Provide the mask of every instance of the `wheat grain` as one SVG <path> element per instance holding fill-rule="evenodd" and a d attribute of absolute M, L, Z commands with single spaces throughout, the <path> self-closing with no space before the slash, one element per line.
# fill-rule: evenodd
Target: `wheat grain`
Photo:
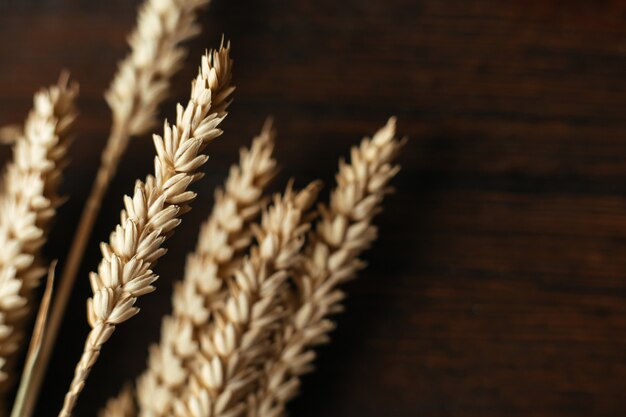
<path fill-rule="evenodd" d="M 276 173 L 276 163 L 272 156 L 275 134 L 268 120 L 263 128 L 261 134 L 254 139 L 250 148 L 241 150 L 239 164 L 232 166 L 224 190 L 217 190 L 213 210 L 207 221 L 201 227 L 196 249 L 187 259 L 184 279 L 176 284 L 172 300 L 173 314 L 164 318 L 160 343 L 151 347 L 148 368 L 139 379 L 138 399 L 143 415 L 166 416 L 171 413 L 170 407 L 173 401 L 183 390 L 191 372 L 190 360 L 198 350 L 198 334 L 209 321 L 210 314 L 228 293 L 225 283 L 239 264 L 252 239 L 250 224 L 257 216 L 264 205 L 263 190 Z"/>
<path fill-rule="evenodd" d="M 252 247 L 250 254 L 236 271 L 230 294 L 222 309 L 217 311 L 210 326 L 206 327 L 201 337 L 200 349 L 195 356 L 192 376 L 185 394 L 173 401 L 174 416 L 210 417 L 215 416 L 239 416 L 245 409 L 245 397 L 256 388 L 256 380 L 265 358 L 271 347 L 269 337 L 275 325 L 282 317 L 283 310 L 279 302 L 282 289 L 291 271 L 300 261 L 299 253 L 304 241 L 304 236 L 310 225 L 305 212 L 317 197 L 320 186 L 316 181 L 299 193 L 294 193 L 289 186 L 283 196 L 275 196 L 273 206 L 263 212 L 261 225 L 254 230 L 258 244 Z"/>
<path fill-rule="evenodd" d="M 23 132 L 23 127 L 17 124 L 5 125 L 7 126 L 0 127 L 0 144 L 7 145 L 13 145 L 18 137 L 22 136 Z"/>
<path fill-rule="evenodd" d="M 376 237 L 376 229 L 372 222 L 374 215 L 378 212 L 389 182 L 400 168 L 391 164 L 403 141 L 395 138 L 395 119 L 391 118 L 387 124 L 376 133 L 372 139 L 365 138 L 358 147 L 352 148 L 350 164 L 341 162 L 337 178 L 337 188 L 331 193 L 330 206 L 321 208 L 321 216 L 311 240 L 307 244 L 302 270 L 296 276 L 297 286 L 296 307 L 275 339 L 276 358 L 266 363 L 261 387 L 255 395 L 249 399 L 248 417 L 276 417 L 285 415 L 285 403 L 297 394 L 301 375 L 311 370 L 315 355 L 312 347 L 328 340 L 328 334 L 335 326 L 328 316 L 341 310 L 341 303 L 345 295 L 337 287 L 355 275 L 364 265 L 358 258 L 361 252 L 368 248 Z"/>
<path fill-rule="evenodd" d="M 154 176 L 148 176 L 144 182 L 137 181 L 133 196 L 124 197 L 125 210 L 121 212 L 120 223 L 111 234 L 109 242 L 100 244 L 103 258 L 96 273 L 89 274 L 94 297 L 88 300 L 88 317 L 91 329 L 86 341 L 83 353 L 76 367 L 74 377 L 67 392 L 60 416 L 70 416 L 79 395 L 104 343 L 110 338 L 116 326 L 134 316 L 139 310 L 134 305 L 138 297 L 154 290 L 152 283 L 158 278 L 151 270 L 155 262 L 167 251 L 161 245 L 180 223 L 180 215 L 189 210 L 189 205 L 196 195 L 188 189 L 189 185 L 201 177 L 197 170 L 209 158 L 201 153 L 207 143 L 222 133 L 217 127 L 224 117 L 213 110 L 212 99 L 220 111 L 233 89 L 230 85 L 231 75 L 231 61 L 229 55 L 229 45 L 203 56 L 199 74 L 192 84 L 191 98 L 186 107 L 178 104 L 176 125 L 172 126 L 165 122 L 163 136 L 153 135 L 156 151 Z"/>
<path fill-rule="evenodd" d="M 14 375 L 13 365 L 17 351 L 22 345 L 30 311 L 35 308 L 34 292 L 46 270 L 45 261 L 41 258 L 40 249 L 47 239 L 48 228 L 62 199 L 57 193 L 63 169 L 67 164 L 67 151 L 70 141 L 68 137 L 69 130 L 76 116 L 75 101 L 78 90 L 77 85 L 68 86 L 68 76 L 62 75 L 58 83 L 40 91 L 34 96 L 34 105 L 19 136 L 15 140 L 12 157 L 0 182 L 0 266 L 0 358 L 3 401 Z"/>

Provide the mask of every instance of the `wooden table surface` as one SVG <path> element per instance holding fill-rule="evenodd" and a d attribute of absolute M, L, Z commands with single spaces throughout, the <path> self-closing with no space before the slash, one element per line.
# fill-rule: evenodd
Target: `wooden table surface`
<path fill-rule="evenodd" d="M 276 153 L 283 168 L 274 188 L 279 189 L 291 175 L 301 184 L 318 177 L 331 185 L 338 158 L 392 115 L 399 117 L 399 132 L 411 138 L 400 159 L 403 168 L 379 218 L 380 238 L 365 256 L 370 266 L 347 289 L 350 295 L 331 344 L 319 350 L 318 371 L 304 379 L 303 394 L 291 407 L 292 416 L 408 417 L 413 416 L 625 416 L 626 405 L 626 3 L 617 1 L 298 0 L 237 1 L 216 0 L 202 16 L 203 36 L 191 43 L 188 63 L 174 81 L 172 98 L 163 107 L 163 115 L 172 118 L 174 102 L 185 98 L 201 52 L 218 44 L 222 32 L 233 42 L 237 93 L 222 139 L 211 146 L 206 178 L 195 187 L 201 195 L 168 247 L 170 252 L 157 267 L 159 291 L 140 300 L 141 315 L 121 327 L 104 349 L 80 401 L 78 415 L 94 415 L 107 398 L 144 368 L 148 343 L 157 339 L 161 314 L 169 310 L 171 283 L 182 275 L 184 254 L 193 248 L 198 225 L 210 210 L 213 188 L 224 180 L 228 167 L 268 114 L 274 115 L 280 135 Z M 0 123 L 21 122 L 31 104 L 32 91 L 55 80 L 64 67 L 81 83 L 80 122 L 63 191 L 72 198 L 62 209 L 46 253 L 63 259 L 106 138 L 111 116 L 101 96 L 127 48 L 123 40 L 134 23 L 137 1 L 5 0 L 0 1 Z M 37 415 L 56 415 L 87 331 L 84 302 L 89 293 L 87 274 L 99 261 L 97 242 L 107 237 L 117 219 L 123 193 L 131 192 L 134 179 L 146 175 L 152 164 L 152 141 L 139 137 L 131 145 L 106 200 L 84 262 Z"/>

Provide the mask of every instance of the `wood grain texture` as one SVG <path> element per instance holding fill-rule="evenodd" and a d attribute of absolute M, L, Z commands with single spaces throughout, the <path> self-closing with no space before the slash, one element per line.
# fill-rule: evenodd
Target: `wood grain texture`
<path fill-rule="evenodd" d="M 401 157 L 403 169 L 395 182 L 398 192 L 387 200 L 379 220 L 380 238 L 366 257 L 370 265 L 348 289 L 350 296 L 331 345 L 320 350 L 317 372 L 305 379 L 302 396 L 290 407 L 293 416 L 477 416 L 624 416 L 626 412 L 626 116 L 626 5 L 619 1 L 358 0 L 240 1 L 215 0 L 203 17 L 204 35 L 191 44 L 188 64 L 174 82 L 173 97 L 163 108 L 163 115 L 172 118 L 174 101 L 184 99 L 201 51 L 217 44 L 222 33 L 232 40 L 238 88 L 224 137 L 211 146 L 206 178 L 196 186 L 201 196 L 168 246 L 170 252 L 159 265 L 159 291 L 141 301 L 141 315 L 119 329 L 105 349 L 80 402 L 79 415 L 93 415 L 109 395 L 143 368 L 148 343 L 157 339 L 161 314 L 168 310 L 172 281 L 182 275 L 184 254 L 193 248 L 198 225 L 210 210 L 213 186 L 222 182 L 238 151 L 260 127 L 266 114 L 274 114 L 279 132 L 277 154 L 282 166 L 276 190 L 293 174 L 301 185 L 319 176 L 330 185 L 337 161 L 352 145 L 395 113 L 399 118 L 399 131 L 412 137 Z M 125 51 L 124 37 L 134 23 L 136 1 L 0 0 L 0 122 L 22 121 L 35 89 L 54 80 L 61 68 L 69 68 L 81 85 L 79 129 L 64 190 L 72 198 L 62 209 L 47 252 L 62 261 L 106 138 L 110 115 L 101 95 Z M 134 140 L 108 195 L 80 275 L 38 413 L 51 416 L 58 410 L 87 330 L 84 302 L 89 292 L 87 274 L 98 262 L 97 241 L 105 239 L 116 221 L 122 194 L 131 191 L 134 178 L 146 175 L 152 162 L 150 140 Z"/>

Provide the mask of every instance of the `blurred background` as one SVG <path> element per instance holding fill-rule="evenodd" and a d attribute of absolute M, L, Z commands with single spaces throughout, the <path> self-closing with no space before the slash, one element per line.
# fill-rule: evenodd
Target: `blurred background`
<path fill-rule="evenodd" d="M 162 116 L 173 119 L 175 102 L 185 100 L 202 51 L 218 45 L 222 32 L 232 41 L 237 89 L 223 138 L 211 145 L 206 177 L 196 185 L 199 198 L 168 246 L 169 254 L 158 264 L 158 291 L 140 300 L 141 315 L 120 327 L 103 351 L 79 403 L 78 415 L 94 415 L 107 398 L 144 368 L 148 344 L 157 340 L 161 316 L 170 309 L 171 284 L 182 275 L 185 254 L 194 247 L 198 226 L 211 210 L 213 188 L 223 181 L 241 146 L 247 145 L 267 115 L 273 115 L 278 132 L 277 157 L 283 169 L 273 187 L 278 191 L 292 175 L 300 185 L 319 177 L 331 186 L 337 163 L 362 136 L 373 132 L 392 115 L 398 115 L 398 132 L 411 138 L 400 158 L 403 170 L 394 182 L 397 192 L 385 201 L 385 211 L 377 218 L 381 237 L 365 257 L 370 266 L 347 289 L 349 296 L 331 345 L 320 348 L 316 373 L 305 378 L 302 395 L 289 407 L 293 416 L 409 417 L 414 416 L 625 416 L 626 412 L 626 86 L 626 3 L 618 1 L 297 0 L 236 1 L 214 0 L 201 19 L 204 33 L 191 43 L 186 67 L 174 80 L 171 99 L 163 106 Z M 46 252 L 50 258 L 64 258 L 110 126 L 110 113 L 102 97 L 121 58 L 129 51 L 124 39 L 134 25 L 138 1 L 0 0 L 0 124 L 21 122 L 31 106 L 33 91 L 54 81 L 63 67 L 81 84 L 77 138 L 71 150 L 72 163 L 62 190 L 71 198 L 62 208 Z M 151 170 L 153 149 L 150 138 L 137 138 L 131 144 L 106 199 L 88 249 L 43 392 L 37 415 L 56 415 L 87 332 L 85 301 L 90 292 L 87 275 L 99 261 L 98 242 L 106 238 L 118 220 L 122 194 L 132 192 L 133 181 Z M 0 149 L 3 162 L 10 155 L 7 147 Z"/>

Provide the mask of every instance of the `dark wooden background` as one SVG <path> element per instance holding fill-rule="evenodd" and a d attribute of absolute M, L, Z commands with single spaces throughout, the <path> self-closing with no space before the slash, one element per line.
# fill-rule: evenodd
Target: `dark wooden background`
<path fill-rule="evenodd" d="M 238 90 L 222 139 L 211 146 L 206 178 L 196 186 L 201 196 L 169 245 L 170 253 L 159 265 L 159 291 L 140 300 L 143 313 L 121 328 L 107 344 L 80 401 L 79 415 L 93 415 L 109 395 L 143 369 L 148 343 L 157 339 L 161 315 L 168 310 L 172 281 L 181 276 L 184 254 L 193 248 L 198 225 L 210 210 L 213 187 L 224 179 L 228 166 L 270 113 L 274 115 L 280 133 L 277 154 L 282 166 L 277 189 L 293 174 L 300 185 L 319 176 L 330 185 L 337 161 L 363 135 L 372 132 L 394 113 L 399 119 L 399 132 L 412 138 L 401 156 L 403 170 L 396 180 L 397 193 L 385 201 L 385 211 L 378 219 L 380 237 L 366 257 L 370 265 L 348 289 L 350 296 L 331 345 L 320 350 L 317 372 L 305 379 L 302 396 L 290 407 L 293 416 L 525 416 L 625 416 L 626 405 L 626 5 L 619 1 L 542 1 L 276 0 L 258 1 L 216 0 L 201 19 L 205 30 L 201 38 L 191 43 L 188 63 L 174 81 L 173 97 L 163 108 L 163 115 L 172 118 L 174 101 L 185 99 L 202 50 L 217 45 L 222 32 L 233 42 Z M 72 198 L 62 209 L 47 250 L 49 256 L 63 258 L 106 137 L 111 116 L 101 96 L 127 48 L 123 39 L 134 23 L 136 1 L 0 0 L 0 123 L 20 122 L 30 106 L 32 91 L 55 80 L 61 68 L 69 68 L 81 85 L 79 132 L 64 190 Z M 56 415 L 87 331 L 84 302 L 89 293 L 86 273 L 96 266 L 99 256 L 97 242 L 107 237 L 117 219 L 121 196 L 151 168 L 152 146 L 148 138 L 134 140 L 108 195 L 86 257 L 44 391 L 38 416 Z"/>

